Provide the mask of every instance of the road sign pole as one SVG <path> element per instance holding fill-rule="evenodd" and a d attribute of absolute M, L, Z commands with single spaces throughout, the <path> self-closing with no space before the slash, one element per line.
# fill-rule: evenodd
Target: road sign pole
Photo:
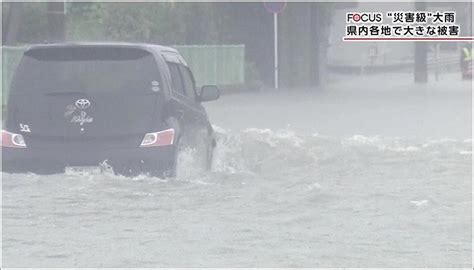
<path fill-rule="evenodd" d="M 279 89 L 278 80 L 278 36 L 278 13 L 275 12 L 274 15 L 274 83 L 275 89 Z"/>
<path fill-rule="evenodd" d="M 279 89 L 279 80 L 278 59 L 278 13 L 280 13 L 285 9 L 286 5 L 286 0 L 281 0 L 277 1 L 273 0 L 264 0 L 263 3 L 265 8 L 269 13 L 273 13 L 274 27 L 274 85 L 275 89 Z"/>

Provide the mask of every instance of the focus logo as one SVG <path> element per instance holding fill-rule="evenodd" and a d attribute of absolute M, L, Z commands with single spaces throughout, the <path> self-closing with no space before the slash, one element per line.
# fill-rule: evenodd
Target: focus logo
<path fill-rule="evenodd" d="M 361 13 L 346 13 L 346 22 L 349 23 L 357 23 L 361 22 L 365 23 L 369 22 L 374 23 L 378 23 L 382 22 L 383 16 L 383 14 L 379 12 L 365 12 Z"/>

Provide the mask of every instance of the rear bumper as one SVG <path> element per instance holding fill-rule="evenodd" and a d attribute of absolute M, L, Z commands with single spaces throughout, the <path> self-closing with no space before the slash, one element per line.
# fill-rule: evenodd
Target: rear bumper
<path fill-rule="evenodd" d="M 173 168 L 175 159 L 175 151 L 173 146 L 162 146 L 160 147 L 138 148 L 92 149 L 85 148 L 77 149 L 30 149 L 2 148 L 2 171 L 13 173 L 31 172 L 41 174 L 63 173 L 66 166 L 98 166 L 105 161 L 112 166 L 115 173 L 126 175 L 136 175 L 142 173 L 150 173 L 154 174 L 168 170 Z"/>

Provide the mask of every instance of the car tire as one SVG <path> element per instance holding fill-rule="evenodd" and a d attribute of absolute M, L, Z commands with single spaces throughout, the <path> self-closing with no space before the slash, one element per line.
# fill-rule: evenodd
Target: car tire
<path fill-rule="evenodd" d="M 216 144 L 214 139 L 211 139 L 211 141 L 207 147 L 207 151 L 206 156 L 207 154 L 206 161 L 206 165 L 205 169 L 208 171 L 210 171 L 212 167 L 212 165 L 214 153 L 215 148 Z"/>
<path fill-rule="evenodd" d="M 180 149 L 181 144 L 179 138 L 176 142 L 174 147 L 173 148 L 172 158 L 168 168 L 161 172 L 161 177 L 164 178 L 175 178 L 177 175 L 177 169 L 178 157 Z"/>

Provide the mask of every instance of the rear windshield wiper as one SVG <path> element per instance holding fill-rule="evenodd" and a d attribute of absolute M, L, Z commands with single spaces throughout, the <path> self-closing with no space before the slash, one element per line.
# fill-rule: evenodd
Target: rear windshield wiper
<path fill-rule="evenodd" d="M 53 96 L 65 96 L 78 95 L 82 95 L 85 93 L 75 91 L 77 92 L 72 91 L 74 92 L 63 91 L 59 91 L 57 92 L 48 92 L 44 95 Z"/>

